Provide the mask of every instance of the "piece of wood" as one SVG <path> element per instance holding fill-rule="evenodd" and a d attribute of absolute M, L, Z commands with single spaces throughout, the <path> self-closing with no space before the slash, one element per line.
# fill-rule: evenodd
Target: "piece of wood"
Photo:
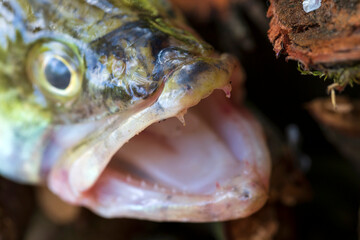
<path fill-rule="evenodd" d="M 329 98 L 318 98 L 307 104 L 307 108 L 314 117 L 320 124 L 328 127 L 342 134 L 356 137 L 360 137 L 360 100 L 352 100 L 346 97 L 338 96 L 337 99 L 337 107 L 335 110 Z"/>
<path fill-rule="evenodd" d="M 307 13 L 303 10 L 302 1 L 298 0 L 270 0 L 270 5 L 267 15 L 271 17 L 270 28 L 268 32 L 268 36 L 273 45 L 277 56 L 281 54 L 287 55 L 287 58 L 299 61 L 307 68 L 319 69 L 320 65 L 329 67 L 340 64 L 353 64 L 360 61 L 360 1 L 356 0 L 341 1 L 337 0 L 323 0 L 320 7 L 316 10 Z"/>
<path fill-rule="evenodd" d="M 320 125 L 326 137 L 346 158 L 350 160 L 360 173 L 360 124 L 360 100 L 350 99 L 346 97 L 339 97 L 337 99 L 337 108 L 335 111 L 329 98 L 319 98 L 314 100 L 307 104 L 307 108 Z"/>

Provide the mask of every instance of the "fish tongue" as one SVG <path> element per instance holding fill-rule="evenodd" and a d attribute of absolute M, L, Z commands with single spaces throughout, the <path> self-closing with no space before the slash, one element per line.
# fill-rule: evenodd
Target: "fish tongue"
<path fill-rule="evenodd" d="M 132 217 L 156 220 L 189 221 L 213 221 L 230 219 L 247 216 L 257 210 L 266 202 L 269 183 L 270 165 L 269 155 L 260 126 L 245 109 L 234 109 L 229 101 L 222 94 L 215 93 L 203 101 L 185 116 L 186 127 L 182 126 L 176 119 L 169 119 L 163 122 L 152 125 L 121 148 L 117 153 L 109 166 L 100 177 L 93 187 L 76 200 L 78 204 L 85 205 L 104 216 L 111 217 Z"/>

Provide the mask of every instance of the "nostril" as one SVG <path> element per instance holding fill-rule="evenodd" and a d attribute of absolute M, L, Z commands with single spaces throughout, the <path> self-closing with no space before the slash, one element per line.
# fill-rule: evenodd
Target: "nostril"
<path fill-rule="evenodd" d="M 186 51 L 186 50 L 176 47 L 169 47 L 164 49 L 163 49 L 159 52 L 157 60 L 160 64 L 165 64 L 177 59 L 185 59 L 189 57 L 189 52 Z"/>

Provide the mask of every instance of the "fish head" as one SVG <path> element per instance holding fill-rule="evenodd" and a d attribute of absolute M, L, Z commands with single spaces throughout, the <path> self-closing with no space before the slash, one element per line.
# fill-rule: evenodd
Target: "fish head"
<path fill-rule="evenodd" d="M 227 219 L 249 214 L 259 208 L 266 200 L 268 169 L 260 179 L 245 178 L 248 170 L 230 175 L 235 180 L 216 191 L 216 179 L 223 183 L 225 172 L 187 193 L 179 179 L 167 179 L 149 169 L 150 165 L 161 170 L 162 163 L 156 163 L 157 157 L 141 160 L 145 165 L 128 159 L 142 159 L 123 154 L 143 152 L 144 145 L 137 143 L 131 139 L 154 124 L 173 117 L 178 117 L 181 121 L 189 108 L 196 105 L 216 89 L 222 89 L 230 95 L 230 76 L 236 64 L 234 58 L 226 54 L 218 54 L 187 27 L 181 17 L 164 1 L 82 1 L 78 0 L 68 1 L 32 0 L 0 1 L 0 25 L 5 26 L 0 37 L 0 145 L 5 150 L 0 153 L 0 174 L 20 182 L 47 184 L 52 191 L 68 202 L 89 207 L 105 217 L 119 217 L 124 216 L 160 220 L 202 221 Z M 166 138 L 166 142 L 176 138 L 171 132 L 179 127 L 168 120 L 164 127 L 153 127 L 146 131 Z M 222 208 L 242 196 L 246 206 L 234 213 L 229 209 L 226 214 L 218 213 Z M 263 141 L 259 140 L 260 155 L 254 157 L 266 162 L 264 168 L 268 167 L 268 156 Z M 211 100 L 203 109 L 210 108 L 208 112 L 191 114 L 195 120 L 211 113 L 211 105 L 215 108 L 219 102 Z M 247 190 L 240 190 L 236 186 L 240 178 L 246 180 Z M 216 214 L 212 211 L 206 212 L 207 205 L 215 205 Z M 121 150 L 129 143 L 135 142 L 129 151 Z M 169 192 L 180 191 L 184 192 L 173 198 Z M 253 141 L 261 139 L 261 134 L 256 133 Z M 149 151 L 149 156 L 155 156 L 158 151 Z M 191 206 L 184 214 L 180 214 L 187 206 Z M 184 142 L 190 142 L 190 138 L 186 135 Z M 202 129 L 203 124 L 214 124 L 205 122 L 197 127 Z M 217 143 L 214 139 L 207 147 Z M 229 166 L 238 164 L 228 162 Z M 208 130 L 201 130 L 201 135 Z M 146 186 L 152 184 L 151 190 Z"/>

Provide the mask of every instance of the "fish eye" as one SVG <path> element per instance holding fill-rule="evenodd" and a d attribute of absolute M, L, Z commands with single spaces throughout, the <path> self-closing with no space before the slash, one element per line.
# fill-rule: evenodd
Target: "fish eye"
<path fill-rule="evenodd" d="M 59 102 L 65 102 L 74 98 L 80 93 L 84 69 L 82 59 L 76 47 L 67 45 L 67 44 L 57 41 L 40 41 L 33 46 L 28 53 L 26 66 L 28 77 L 41 91 L 49 99 Z"/>
<path fill-rule="evenodd" d="M 61 59 L 54 58 L 50 58 L 46 64 L 44 66 L 44 73 L 47 81 L 55 88 L 64 90 L 65 89 L 70 85 L 71 79 L 71 73 L 68 67 Z"/>

